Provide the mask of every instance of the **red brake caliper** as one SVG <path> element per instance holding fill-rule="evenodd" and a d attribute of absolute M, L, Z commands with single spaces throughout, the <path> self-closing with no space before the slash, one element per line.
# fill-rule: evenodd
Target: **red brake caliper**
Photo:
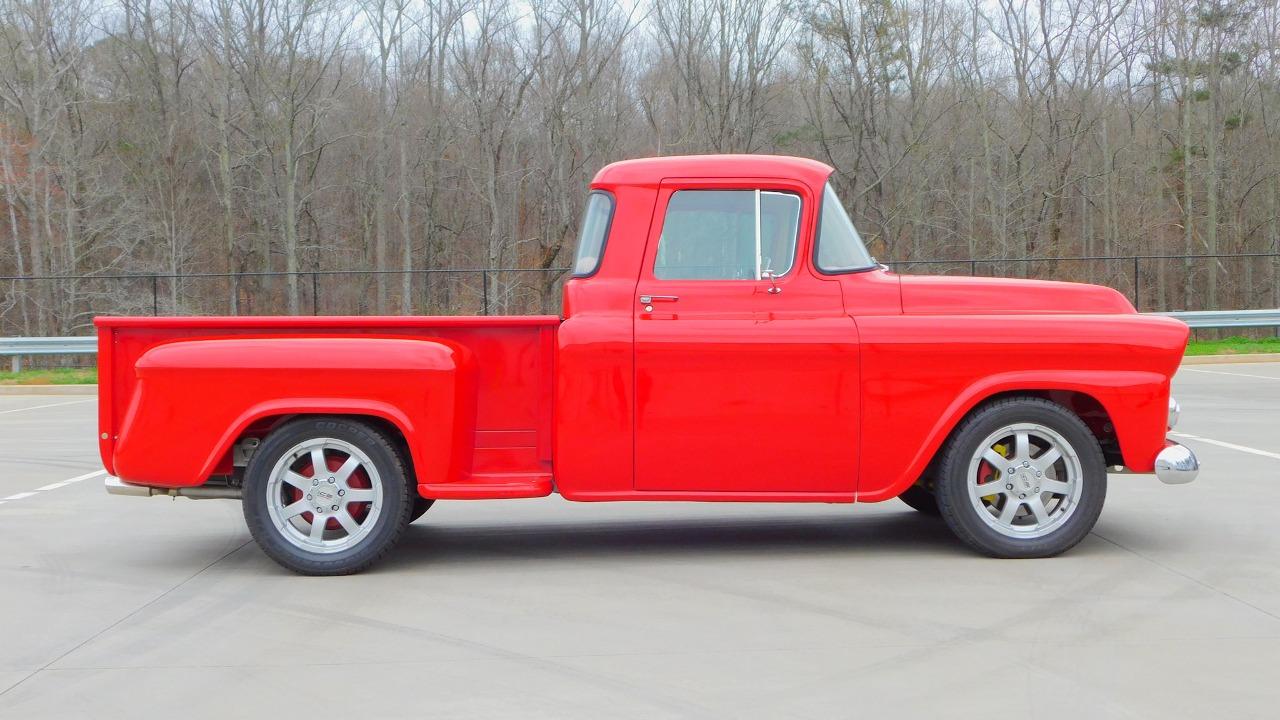
<path fill-rule="evenodd" d="M 983 460 L 979 466 L 978 472 L 980 485 L 995 481 L 996 476 L 999 471 L 987 461 Z M 1006 447 L 1003 445 L 997 445 L 993 448 L 1002 455 L 1006 455 Z M 994 496 L 984 496 L 984 500 L 989 497 L 993 499 L 988 500 L 988 504 L 994 503 Z"/>

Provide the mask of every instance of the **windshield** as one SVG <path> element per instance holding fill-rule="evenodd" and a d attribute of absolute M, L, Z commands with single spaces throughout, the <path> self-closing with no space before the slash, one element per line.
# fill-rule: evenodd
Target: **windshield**
<path fill-rule="evenodd" d="M 816 257 L 816 264 L 819 270 L 832 273 L 844 272 L 867 269 L 875 265 L 829 181 L 824 188 Z"/>

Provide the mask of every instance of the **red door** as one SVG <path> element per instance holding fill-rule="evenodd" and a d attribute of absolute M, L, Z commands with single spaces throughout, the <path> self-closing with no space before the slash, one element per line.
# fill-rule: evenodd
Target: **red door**
<path fill-rule="evenodd" d="M 857 333 L 853 322 L 844 312 L 839 283 L 815 276 L 804 260 L 812 233 L 813 200 L 804 188 L 784 182 L 752 182 L 729 181 L 664 183 L 637 288 L 635 318 L 635 373 L 636 489 L 641 490 L 697 493 L 825 493 L 853 496 L 857 480 L 859 398 Z"/>

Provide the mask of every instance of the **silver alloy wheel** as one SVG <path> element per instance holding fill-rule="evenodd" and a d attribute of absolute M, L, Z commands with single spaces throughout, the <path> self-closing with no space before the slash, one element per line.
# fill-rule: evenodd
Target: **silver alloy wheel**
<path fill-rule="evenodd" d="M 1082 465 L 1074 449 L 1063 436 L 1050 428 L 1037 423 L 1015 423 L 1001 428 L 990 434 L 979 446 L 969 465 L 966 477 L 970 501 L 982 520 L 999 533 L 1012 538 L 1037 538 L 1049 534 L 1065 523 L 1078 507 L 1082 490 Z"/>
<path fill-rule="evenodd" d="M 383 492 L 378 471 L 365 453 L 352 443 L 334 438 L 313 438 L 298 444 L 282 455 L 273 468 L 266 484 L 267 509 L 272 523 L 284 538 L 295 546 L 309 552 L 326 554 L 339 552 L 358 545 L 372 531 L 383 508 Z"/>

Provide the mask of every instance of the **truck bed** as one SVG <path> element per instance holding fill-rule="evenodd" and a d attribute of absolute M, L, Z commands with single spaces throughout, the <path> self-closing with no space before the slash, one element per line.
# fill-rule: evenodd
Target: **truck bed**
<path fill-rule="evenodd" d="M 100 451 L 106 469 L 116 475 L 116 441 L 129 430 L 131 408 L 138 402 L 136 364 L 145 352 L 158 346 L 179 341 L 266 338 L 330 338 L 441 339 L 466 347 L 472 354 L 476 371 L 474 454 L 469 472 L 479 477 L 512 474 L 545 473 L 549 481 L 551 456 L 553 385 L 555 333 L 561 319 L 551 316 L 270 317 L 100 317 L 95 320 L 99 333 L 100 393 L 99 401 Z M 231 471 L 231 450 L 219 448 L 213 475 Z M 176 486 L 204 483 L 209 477 L 192 478 L 179 473 L 164 484 Z M 236 387 L 199 388 L 204 392 L 236 393 Z"/>

